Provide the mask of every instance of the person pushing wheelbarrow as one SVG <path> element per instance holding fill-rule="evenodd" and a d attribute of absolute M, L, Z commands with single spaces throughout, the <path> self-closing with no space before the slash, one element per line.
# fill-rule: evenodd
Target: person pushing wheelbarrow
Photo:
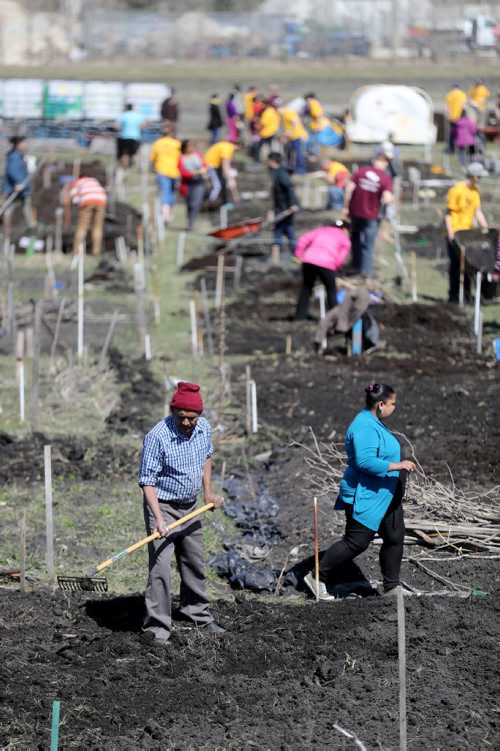
<path fill-rule="evenodd" d="M 207 420 L 202 416 L 203 404 L 199 385 L 180 381 L 170 404 L 171 414 L 156 424 L 145 436 L 139 475 L 139 484 L 143 491 L 145 524 L 149 535 L 157 530 L 160 536 L 149 544 L 149 575 L 145 597 L 145 618 L 142 631 L 152 634 L 156 642 L 167 643 L 171 633 L 171 559 L 175 555 L 181 580 L 180 599 L 180 613 L 183 618 L 191 621 L 197 626 L 217 635 L 223 634 L 224 630 L 214 620 L 209 608 L 204 571 L 204 555 L 201 524 L 199 517 L 179 527 L 174 534 L 168 535 L 168 525 L 193 511 L 196 505 L 198 494 L 203 487 L 205 503 L 217 508 L 222 506 L 223 498 L 213 493 L 211 484 L 213 447 L 211 439 L 211 428 Z"/>

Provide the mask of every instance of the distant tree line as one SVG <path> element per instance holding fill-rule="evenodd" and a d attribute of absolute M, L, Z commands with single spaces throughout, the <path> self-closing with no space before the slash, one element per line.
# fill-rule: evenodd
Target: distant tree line
<path fill-rule="evenodd" d="M 174 12 L 200 11 L 211 12 L 249 12 L 255 9 L 261 4 L 262 0 L 117 0 L 117 6 L 132 10 L 160 10 L 162 7 Z"/>

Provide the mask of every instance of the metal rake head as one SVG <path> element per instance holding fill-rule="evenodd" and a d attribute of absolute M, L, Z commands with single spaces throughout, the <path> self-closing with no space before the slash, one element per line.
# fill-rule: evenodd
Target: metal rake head
<path fill-rule="evenodd" d="M 104 592 L 108 592 L 108 584 L 106 578 L 90 577 L 80 577 L 58 576 L 57 578 L 59 587 L 64 590 L 72 591 L 93 592 L 91 591 Z"/>

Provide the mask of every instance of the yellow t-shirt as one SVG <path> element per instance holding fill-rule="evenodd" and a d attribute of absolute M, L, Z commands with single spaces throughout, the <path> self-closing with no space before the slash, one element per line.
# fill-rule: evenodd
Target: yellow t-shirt
<path fill-rule="evenodd" d="M 204 155 L 204 159 L 206 164 L 216 169 L 221 167 L 223 160 L 232 158 L 235 150 L 235 146 L 233 143 L 225 141 L 220 141 L 211 146 Z"/>
<path fill-rule="evenodd" d="M 449 120 L 453 122 L 459 119 L 467 102 L 467 95 L 462 89 L 454 88 L 449 91 L 445 97 L 445 102 L 447 107 Z"/>
<path fill-rule="evenodd" d="M 486 86 L 482 84 L 480 84 L 473 87 L 469 90 L 469 94 L 470 98 L 474 103 L 478 109 L 483 110 L 485 109 L 487 100 L 490 96 L 490 92 Z"/>
<path fill-rule="evenodd" d="M 253 107 L 256 95 L 255 92 L 248 92 L 243 95 L 244 118 L 247 122 L 251 122 L 254 115 L 254 111 Z"/>
<path fill-rule="evenodd" d="M 475 186 L 471 187 L 464 181 L 460 181 L 453 186 L 448 192 L 447 197 L 447 208 L 451 218 L 451 226 L 454 233 L 458 231 L 472 229 L 476 210 L 481 206 L 479 190 Z"/>
<path fill-rule="evenodd" d="M 344 178 L 338 181 L 344 183 L 339 187 L 344 187 L 346 178 L 350 173 L 349 169 L 343 164 L 337 161 L 332 160 L 328 167 L 327 173 L 329 180 L 334 185 L 337 181 L 335 180 L 336 176 L 342 174 Z"/>
<path fill-rule="evenodd" d="M 150 155 L 150 161 L 154 163 L 154 168 L 157 173 L 172 178 L 178 178 L 180 175 L 178 164 L 180 154 L 181 144 L 179 140 L 166 136 L 153 143 Z"/>
<path fill-rule="evenodd" d="M 275 107 L 269 106 L 260 114 L 260 126 L 261 124 L 260 135 L 261 138 L 270 138 L 278 132 L 280 126 L 281 118 L 279 113 Z"/>
<path fill-rule="evenodd" d="M 314 99 L 309 99 L 308 104 L 309 113 L 311 119 L 309 123 L 309 128 L 311 131 L 318 132 L 324 129 L 328 125 L 328 121 L 324 116 L 324 110 L 322 106 L 318 100 Z"/>
<path fill-rule="evenodd" d="M 299 115 L 295 110 L 286 108 L 281 111 L 281 115 L 283 122 L 283 126 L 285 133 L 285 135 L 289 141 L 301 139 L 307 139 L 307 132 L 303 125 Z"/>

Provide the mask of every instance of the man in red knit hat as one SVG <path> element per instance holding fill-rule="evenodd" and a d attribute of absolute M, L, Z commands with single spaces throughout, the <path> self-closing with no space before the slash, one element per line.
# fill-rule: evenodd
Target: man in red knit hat
<path fill-rule="evenodd" d="M 199 385 L 180 381 L 170 404 L 171 414 L 160 422 L 145 436 L 138 484 L 143 488 L 145 525 L 149 535 L 158 530 L 161 536 L 149 544 L 149 575 L 145 598 L 146 613 L 142 631 L 152 634 L 155 640 L 166 644 L 171 634 L 171 560 L 174 552 L 181 580 L 180 601 L 180 615 L 210 632 L 220 635 L 225 632 L 214 620 L 210 612 L 204 572 L 204 555 L 201 523 L 198 516 L 166 537 L 166 526 L 195 510 L 198 494 L 202 487 L 205 503 L 213 503 L 216 508 L 222 505 L 224 499 L 212 493 L 211 483 L 213 446 L 211 439 L 211 428 L 207 420 L 201 416 L 203 404 Z"/>

